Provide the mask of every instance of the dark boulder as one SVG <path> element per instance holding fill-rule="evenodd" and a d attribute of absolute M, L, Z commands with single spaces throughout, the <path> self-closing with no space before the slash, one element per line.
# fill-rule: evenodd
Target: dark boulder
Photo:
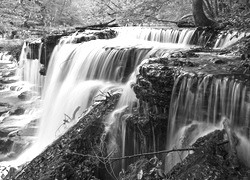
<path fill-rule="evenodd" d="M 23 92 L 19 95 L 18 96 L 19 99 L 24 100 L 28 100 L 32 98 L 32 92 L 28 91 L 25 91 Z"/>

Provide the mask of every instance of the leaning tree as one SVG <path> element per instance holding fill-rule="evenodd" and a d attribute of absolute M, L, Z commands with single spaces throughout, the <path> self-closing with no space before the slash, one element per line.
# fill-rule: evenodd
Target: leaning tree
<path fill-rule="evenodd" d="M 213 27 L 217 25 L 217 23 L 215 21 L 208 18 L 204 11 L 203 4 L 204 4 L 203 0 L 193 0 L 192 2 L 193 10 L 193 14 L 194 22 L 197 27 L 201 27 L 208 26 Z"/>

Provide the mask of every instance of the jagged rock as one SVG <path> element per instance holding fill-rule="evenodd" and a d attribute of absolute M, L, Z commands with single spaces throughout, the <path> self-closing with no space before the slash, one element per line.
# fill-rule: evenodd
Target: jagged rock
<path fill-rule="evenodd" d="M 214 60 L 214 63 L 217 64 L 225 64 L 226 62 L 225 61 L 220 59 L 218 59 Z"/>
<path fill-rule="evenodd" d="M 10 112 L 10 115 L 20 115 L 24 114 L 25 110 L 25 109 L 21 107 L 16 107 L 18 108 L 14 109 Z"/>
<path fill-rule="evenodd" d="M 11 105 L 7 103 L 1 103 L 0 101 L 0 116 L 5 113 L 7 112 L 11 109 Z"/>
<path fill-rule="evenodd" d="M 11 109 L 7 107 L 0 107 L 0 116 L 5 113 L 9 111 Z"/>
<path fill-rule="evenodd" d="M 15 72 L 14 71 L 11 71 L 3 73 L 3 75 L 1 76 L 6 77 L 10 77 L 15 75 Z"/>
<path fill-rule="evenodd" d="M 19 80 L 15 77 L 7 77 L 9 78 L 4 78 L 0 79 L 0 82 L 4 84 L 9 84 L 17 82 Z"/>
<path fill-rule="evenodd" d="M 13 144 L 13 143 L 14 142 L 9 139 L 5 140 L 7 139 L 4 140 L 0 139 L 0 162 L 1 160 L 1 156 L 2 154 L 6 154 L 6 153 L 10 152 Z"/>
<path fill-rule="evenodd" d="M 139 70 L 139 74 L 137 75 L 137 79 L 136 83 L 133 88 L 137 98 L 142 102 L 147 104 L 140 103 L 143 109 L 148 106 L 147 112 L 152 119 L 156 119 L 160 120 L 160 119 L 166 123 L 166 115 L 168 114 L 168 110 L 170 105 L 171 96 L 174 83 L 174 73 L 173 69 L 169 67 L 168 63 L 168 59 L 164 58 L 157 59 L 153 59 L 149 60 L 149 62 L 142 65 Z"/>
<path fill-rule="evenodd" d="M 85 179 L 98 179 L 94 176 L 98 177 L 98 173 L 103 172 L 100 168 L 101 165 L 99 164 L 98 159 L 87 156 L 90 155 L 94 156 L 96 152 L 97 154 L 102 153 L 97 151 L 100 145 L 104 129 L 104 125 L 103 122 L 105 118 L 115 107 L 120 95 L 117 94 L 107 98 L 105 101 L 98 104 L 93 105 L 90 111 L 62 136 L 58 139 L 43 152 L 29 163 L 22 168 L 22 171 L 18 172 L 12 179 L 14 180 L 33 179 L 44 179 L 48 180 L 57 179 L 72 179 L 76 180 Z M 105 177 L 105 173 L 101 173 L 101 177 Z"/>
<path fill-rule="evenodd" d="M 0 130 L 0 138 L 2 138 L 7 137 L 7 136 L 9 132 L 4 131 Z"/>
<path fill-rule="evenodd" d="M 176 180 L 176 179 L 180 180 L 202 179 L 211 179 L 215 180 L 228 179 L 242 179 L 247 176 L 247 169 L 242 163 L 240 169 L 237 170 L 230 167 L 229 156 L 230 152 L 229 151 L 228 144 L 222 142 L 225 142 L 225 131 L 217 130 L 205 136 L 198 139 L 192 146 L 196 149 L 193 154 L 189 154 L 183 161 L 179 163 L 175 166 L 171 170 L 167 175 L 167 179 L 172 180 Z"/>
<path fill-rule="evenodd" d="M 151 106 L 155 105 L 163 107 L 169 106 L 171 94 L 174 82 L 174 71 L 170 68 L 167 65 L 167 59 L 157 59 L 159 60 L 155 60 L 149 61 L 148 65 L 146 63 L 141 66 L 139 70 L 139 75 L 137 75 L 137 80 L 136 84 L 133 88 L 136 94 L 137 98 L 143 101 L 148 102 Z"/>
<path fill-rule="evenodd" d="M 39 71 L 39 73 L 43 76 L 47 75 L 46 74 L 47 69 L 46 68 L 43 64 Z"/>
<path fill-rule="evenodd" d="M 154 159 L 154 157 L 150 159 L 144 158 L 140 158 L 136 163 L 132 164 L 129 166 L 127 171 L 125 172 L 121 172 L 119 178 L 125 180 L 145 180 L 161 180 L 165 178 L 165 175 L 162 169 L 162 163 L 156 156 Z"/>
<path fill-rule="evenodd" d="M 0 85 L 0 90 L 4 90 L 6 87 L 6 85 L 2 84 L 1 82 Z"/>
<path fill-rule="evenodd" d="M 210 53 L 209 56 L 206 53 L 202 55 L 197 56 L 193 54 L 195 50 L 191 50 L 190 54 L 187 52 L 180 52 L 170 53 L 169 58 L 163 58 L 149 59 L 148 63 L 144 63 L 144 64 L 140 66 L 139 72 L 136 83 L 133 87 L 133 89 L 138 99 L 144 102 L 148 103 L 149 107 L 156 106 L 156 109 L 168 109 L 170 102 L 172 90 L 174 83 L 174 78 L 181 74 L 185 74 L 191 76 L 195 78 L 203 77 L 207 75 L 219 78 L 225 77 L 237 80 L 249 85 L 250 87 L 250 84 L 248 80 L 250 75 L 250 64 L 248 60 L 240 61 L 239 62 L 239 58 L 221 57 Z M 155 114 L 153 108 L 149 109 L 150 114 Z M 192 86 L 196 87 L 195 84 Z M 198 84 L 198 78 L 197 81 Z"/>
<path fill-rule="evenodd" d="M 235 169 L 231 168 L 229 155 L 230 153 L 228 146 L 228 144 L 225 139 L 225 130 L 217 130 L 198 139 L 192 146 L 195 150 L 179 163 L 172 168 L 167 174 L 164 173 L 162 163 L 156 156 L 147 157 L 143 157 L 138 160 L 134 163 L 129 166 L 126 172 L 122 171 L 120 174 L 120 178 L 127 180 L 145 179 L 152 180 L 189 180 L 198 179 L 196 180 L 205 179 L 217 180 L 228 179 L 248 179 L 249 177 L 248 170 L 250 169 L 241 164 L 240 169 Z M 177 153 L 176 151 L 171 153 Z"/>
<path fill-rule="evenodd" d="M 19 99 L 23 100 L 27 100 L 31 99 L 32 95 L 32 92 L 28 91 L 25 91 L 23 92 L 19 95 L 18 96 Z"/>
<path fill-rule="evenodd" d="M 21 86 L 16 85 L 12 85 L 11 87 L 10 85 L 10 90 L 13 91 L 19 91 L 23 89 L 23 87 Z"/>

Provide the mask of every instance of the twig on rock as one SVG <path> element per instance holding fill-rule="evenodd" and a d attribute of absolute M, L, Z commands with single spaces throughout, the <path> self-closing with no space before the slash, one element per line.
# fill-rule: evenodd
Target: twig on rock
<path fill-rule="evenodd" d="M 166 154 L 174 152 L 192 151 L 194 151 L 198 149 L 196 148 L 184 148 L 182 149 L 178 149 L 166 150 L 153 152 L 137 154 L 132 155 L 128 156 L 118 157 L 113 157 L 113 158 L 109 155 L 106 157 L 100 157 L 98 156 L 98 159 L 100 159 L 105 162 L 106 161 L 115 161 L 125 159 L 129 159 L 143 156 L 147 156 L 159 154 Z M 96 155 L 94 155 L 86 154 L 86 155 L 74 152 L 69 152 L 69 154 L 78 155 L 84 157 L 86 157 L 97 158 Z"/>

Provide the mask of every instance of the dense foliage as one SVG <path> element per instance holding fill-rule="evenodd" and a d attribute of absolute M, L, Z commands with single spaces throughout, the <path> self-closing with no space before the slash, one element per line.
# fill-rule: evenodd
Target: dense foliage
<path fill-rule="evenodd" d="M 204 9 L 206 13 L 209 18 L 214 19 L 221 23 L 224 23 L 227 27 L 248 28 L 249 28 L 250 24 L 250 0 L 231 0 L 227 1 L 217 0 L 203 0 L 204 2 Z"/>
<path fill-rule="evenodd" d="M 78 13 L 76 5 L 70 0 L 18 0 L 20 1 L 14 0 L 0 0 L 0 12 L 1 18 L 0 22 L 1 26 L 0 28 L 1 32 L 15 29 L 16 27 L 21 28 L 26 28 L 30 29 L 38 26 L 43 27 L 48 27 L 62 25 L 73 25 L 79 23 L 80 19 L 78 17 Z"/>
<path fill-rule="evenodd" d="M 158 1 L 152 0 L 94 0 L 94 5 L 91 10 L 94 17 L 101 19 L 117 19 L 118 23 L 123 25 L 130 24 L 128 25 L 154 24 L 158 24 L 162 22 L 161 20 L 165 20 L 166 19 L 171 20 L 175 20 L 186 14 L 191 12 L 191 0 L 176 0 L 172 1 L 168 0 L 156 0 Z"/>
<path fill-rule="evenodd" d="M 47 27 L 72 26 L 83 26 L 106 22 L 115 19 L 118 24 L 123 25 L 140 25 L 165 24 L 174 21 L 178 21 L 184 16 L 192 13 L 192 0 L 113 0 L 0 0 L 0 13 L 1 17 L 0 22 L 0 31 L 7 31 L 16 27 L 21 28 Z M 217 21 L 222 22 L 231 27 L 248 27 L 250 20 L 250 0 L 231 0 L 227 1 L 219 0 L 203 0 L 204 4 L 204 10 L 208 17 Z"/>

